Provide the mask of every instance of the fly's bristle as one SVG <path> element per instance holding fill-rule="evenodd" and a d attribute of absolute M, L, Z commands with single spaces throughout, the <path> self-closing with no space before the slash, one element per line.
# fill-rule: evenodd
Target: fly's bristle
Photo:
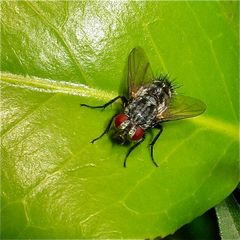
<path fill-rule="evenodd" d="M 175 79 L 171 80 L 171 88 L 174 93 L 175 91 L 175 90 L 181 87 L 182 87 L 182 83 L 181 85 L 178 81 L 177 83 L 176 77 Z"/>
<path fill-rule="evenodd" d="M 169 78 L 169 74 L 161 74 L 157 76 L 156 79 L 156 80 L 161 81 L 165 81 L 170 82 Z"/>
<path fill-rule="evenodd" d="M 157 76 L 156 79 L 156 80 L 160 81 L 165 82 L 165 84 L 169 87 L 172 94 L 174 94 L 176 91 L 176 89 L 180 88 L 182 85 L 177 82 L 176 79 L 170 80 L 169 75 L 169 74 L 161 74 Z"/>

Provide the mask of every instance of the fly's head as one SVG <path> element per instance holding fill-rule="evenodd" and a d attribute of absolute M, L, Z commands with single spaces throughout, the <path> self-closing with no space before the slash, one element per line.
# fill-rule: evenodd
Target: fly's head
<path fill-rule="evenodd" d="M 115 118 L 115 123 L 116 131 L 113 137 L 113 141 L 114 140 L 118 143 L 124 145 L 122 144 L 127 144 L 132 141 L 139 141 L 143 138 L 144 134 L 144 130 L 140 127 L 138 126 L 134 126 L 131 122 L 128 116 L 129 115 L 127 115 L 123 113 L 119 113 Z"/>

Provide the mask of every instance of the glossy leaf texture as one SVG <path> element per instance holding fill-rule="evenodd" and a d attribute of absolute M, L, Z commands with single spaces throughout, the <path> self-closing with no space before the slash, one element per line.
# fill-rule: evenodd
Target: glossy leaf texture
<path fill-rule="evenodd" d="M 238 34 L 239 2 L 155 2 L 95 1 L 77 2 L 73 1 L 59 2 L 9 1 L 1 3 L 1 117 L 2 121 L 1 138 L 1 200 L 1 238 L 147 238 L 159 236 L 163 237 L 175 231 L 220 202 L 231 193 L 239 181 L 238 90 L 238 55 L 239 51 Z M 182 86 L 178 91 L 206 102 L 207 110 L 203 115 L 192 119 L 166 123 L 161 137 L 155 146 L 155 159 L 160 167 L 155 168 L 150 159 L 148 144 L 157 132 L 153 130 L 147 135 L 146 140 L 128 159 L 127 168 L 123 169 L 123 160 L 128 148 L 113 144 L 107 135 L 92 145 L 90 141 L 101 134 L 112 115 L 121 108 L 120 101 L 103 111 L 79 107 L 81 103 L 100 105 L 118 95 L 124 82 L 128 54 L 135 46 L 141 46 L 146 52 L 156 74 L 167 73 Z"/>

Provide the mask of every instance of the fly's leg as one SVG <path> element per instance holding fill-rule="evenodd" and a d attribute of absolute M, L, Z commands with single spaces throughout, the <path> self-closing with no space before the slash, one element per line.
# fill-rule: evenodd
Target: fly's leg
<path fill-rule="evenodd" d="M 102 137 L 108 132 L 110 128 L 114 118 L 115 118 L 116 115 L 114 115 L 110 120 L 106 128 L 102 134 L 98 137 L 92 140 L 91 142 L 92 144 L 96 141 L 100 139 Z"/>
<path fill-rule="evenodd" d="M 90 108 L 100 108 L 105 109 L 105 108 L 113 103 L 120 98 L 122 101 L 124 107 L 125 107 L 127 103 L 127 99 L 123 96 L 118 96 L 114 98 L 105 104 L 104 105 L 96 106 L 92 106 L 85 104 L 80 104 L 80 106 L 82 106 Z M 92 140 L 91 143 L 93 143 L 98 140 L 102 137 L 108 132 L 110 128 L 114 118 L 115 118 L 116 115 L 114 115 L 109 122 L 106 128 L 102 134 L 98 137 Z"/>
<path fill-rule="evenodd" d="M 124 160 L 124 164 L 123 165 L 125 169 L 126 167 L 126 162 L 128 157 L 133 150 L 145 140 L 145 136 L 143 136 L 143 138 L 138 142 L 131 147 L 127 153 Z"/>
<path fill-rule="evenodd" d="M 154 127 L 160 130 L 159 131 L 150 144 L 150 147 L 151 159 L 153 163 L 157 168 L 158 166 L 154 159 L 153 149 L 154 145 L 160 136 L 163 130 L 163 128 L 160 124 L 159 126 Z"/>
<path fill-rule="evenodd" d="M 118 96 L 114 98 L 108 102 L 103 105 L 97 106 L 92 106 L 85 104 L 80 104 L 80 106 L 82 106 L 92 108 L 100 108 L 105 109 L 105 108 L 113 103 L 120 98 L 121 99 L 124 106 L 125 107 L 127 103 L 127 100 L 125 96 Z"/>

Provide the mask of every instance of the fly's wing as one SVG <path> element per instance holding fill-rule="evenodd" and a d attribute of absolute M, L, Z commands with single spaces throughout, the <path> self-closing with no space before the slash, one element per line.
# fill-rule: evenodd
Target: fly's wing
<path fill-rule="evenodd" d="M 154 78 L 148 59 L 144 51 L 141 47 L 135 47 L 130 53 L 128 59 L 128 84 L 129 98 L 134 97 L 134 95 L 141 86 L 145 85 L 153 80 Z"/>
<path fill-rule="evenodd" d="M 186 118 L 189 118 L 197 116 L 201 114 L 205 111 L 206 107 L 206 105 L 201 101 L 197 99 L 191 97 L 180 95 L 174 95 L 171 99 L 169 105 L 167 109 L 159 118 L 159 122 L 161 122 L 173 120 L 178 120 Z"/>

